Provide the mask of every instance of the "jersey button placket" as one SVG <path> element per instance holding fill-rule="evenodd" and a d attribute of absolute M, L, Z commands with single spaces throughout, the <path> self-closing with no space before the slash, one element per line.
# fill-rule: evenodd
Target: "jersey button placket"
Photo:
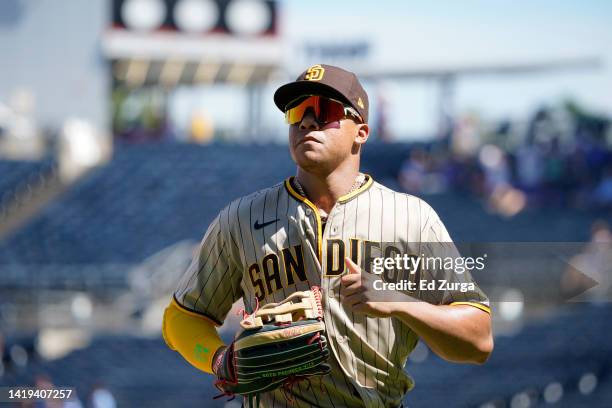
<path fill-rule="evenodd" d="M 321 247 L 322 249 L 322 242 L 319 242 L 319 222 L 318 217 L 316 213 L 308 204 L 303 204 L 307 207 L 304 210 L 304 214 L 308 221 L 306 222 L 305 231 L 311 238 L 315 248 L 317 250 Z M 321 290 L 322 290 L 324 294 L 326 287 L 324 280 L 320 279 Z M 323 272 L 323 263 L 322 259 L 318 259 L 321 268 L 321 272 Z M 322 258 L 322 254 L 320 252 L 318 258 Z M 323 232 L 320 239 L 323 241 Z"/>
<path fill-rule="evenodd" d="M 337 208 L 339 204 L 337 202 L 332 208 L 328 216 L 327 226 L 324 232 L 324 240 L 328 238 L 333 238 L 337 237 L 339 229 L 334 216 Z M 336 298 L 337 294 L 335 288 L 334 290 L 334 285 L 330 285 L 328 280 L 326 287 L 324 289 L 330 298 Z M 337 277 L 333 279 L 340 279 Z"/>

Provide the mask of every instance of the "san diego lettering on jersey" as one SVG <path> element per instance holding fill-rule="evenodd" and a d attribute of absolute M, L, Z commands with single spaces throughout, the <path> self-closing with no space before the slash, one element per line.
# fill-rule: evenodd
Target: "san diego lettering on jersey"
<path fill-rule="evenodd" d="M 248 276 L 259 301 L 263 301 L 270 294 L 299 282 L 305 282 L 307 279 L 304 260 L 304 248 L 299 244 L 289 248 L 283 248 L 280 253 L 272 252 L 248 266 Z M 389 256 L 402 256 L 402 252 L 398 246 L 354 238 L 350 238 L 346 241 L 339 239 L 331 239 L 325 240 L 324 245 L 326 249 L 322 263 L 325 267 L 324 277 L 336 277 L 342 275 L 346 270 L 344 263 L 345 256 L 349 256 L 354 263 L 361 265 L 364 272 L 373 274 L 378 254 L 383 253 Z M 383 279 L 387 282 L 397 281 L 399 277 L 398 270 L 386 269 L 383 273 Z M 414 275 L 418 269 L 418 264 L 416 269 L 411 269 L 407 272 Z"/>

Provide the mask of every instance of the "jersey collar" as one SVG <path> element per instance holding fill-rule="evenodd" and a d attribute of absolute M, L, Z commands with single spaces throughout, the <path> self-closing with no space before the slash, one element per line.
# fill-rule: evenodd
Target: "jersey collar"
<path fill-rule="evenodd" d="M 349 201 L 357 196 L 362 193 L 366 191 L 372 186 L 373 182 L 373 178 L 369 175 L 365 174 L 366 178 L 366 182 L 358 189 L 340 197 L 338 200 L 339 203 L 344 203 Z M 285 187 L 289 194 L 298 200 L 298 201 L 310 203 L 309 199 L 303 196 L 294 188 L 292 183 L 295 176 L 291 176 L 285 180 Z"/>

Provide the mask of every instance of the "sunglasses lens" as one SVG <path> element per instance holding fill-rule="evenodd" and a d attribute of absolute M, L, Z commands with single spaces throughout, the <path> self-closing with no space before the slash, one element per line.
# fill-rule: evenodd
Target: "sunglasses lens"
<path fill-rule="evenodd" d="M 340 102 L 325 98 L 321 98 L 320 105 L 320 112 L 317 119 L 319 123 L 327 124 L 328 123 L 338 121 L 345 117 L 344 105 Z"/>
<path fill-rule="evenodd" d="M 318 123 L 324 124 L 340 120 L 345 117 L 344 106 L 340 102 L 319 96 L 310 96 L 295 106 L 286 110 L 285 116 L 288 124 L 292 125 L 301 122 L 304 116 L 309 109 L 313 109 L 312 110 Z"/>
<path fill-rule="evenodd" d="M 305 113 L 308 108 L 312 108 L 316 110 L 315 108 L 317 104 L 315 100 L 316 97 L 309 97 L 304 100 L 295 106 L 287 110 L 285 114 L 287 123 L 291 125 L 298 123 L 301 121 Z"/>

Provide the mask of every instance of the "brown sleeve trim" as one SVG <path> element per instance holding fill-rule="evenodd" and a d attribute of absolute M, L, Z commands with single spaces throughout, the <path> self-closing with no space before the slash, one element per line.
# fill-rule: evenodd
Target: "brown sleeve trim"
<path fill-rule="evenodd" d="M 197 317 L 202 318 L 208 321 L 218 327 L 222 325 L 224 323 L 222 322 L 221 322 L 215 318 L 201 312 L 198 312 L 194 310 L 188 308 L 179 303 L 175 296 L 173 296 L 173 303 L 182 311 L 190 315 Z"/>
<path fill-rule="evenodd" d="M 459 301 L 457 302 L 453 302 L 449 304 L 450 306 L 459 305 L 467 305 L 472 306 L 479 309 L 491 314 L 491 308 L 487 306 L 480 303 L 472 302 Z"/>

